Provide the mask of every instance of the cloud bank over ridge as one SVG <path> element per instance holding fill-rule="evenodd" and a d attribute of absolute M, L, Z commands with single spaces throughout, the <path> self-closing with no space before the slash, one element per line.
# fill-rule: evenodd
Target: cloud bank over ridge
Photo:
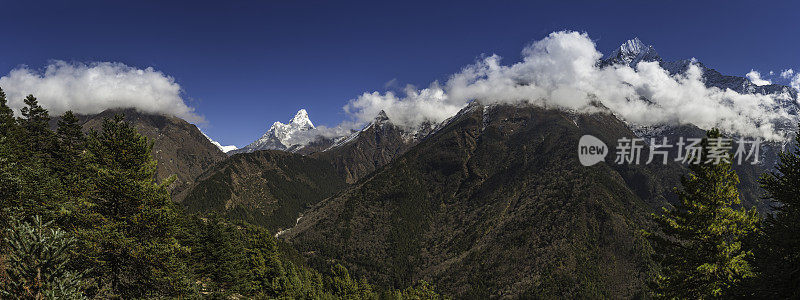
<path fill-rule="evenodd" d="M 32 93 L 39 101 L 42 106 L 49 110 L 52 115 L 60 114 L 68 110 L 83 114 L 93 114 L 114 108 L 135 108 L 143 112 L 167 114 L 180 117 L 192 122 L 200 123 L 204 122 L 203 118 L 195 113 L 193 108 L 188 106 L 181 95 L 181 87 L 173 78 L 150 67 L 141 69 L 114 62 L 72 63 L 58 60 L 50 62 L 41 72 L 24 66 L 13 69 L 6 75 L 0 78 L 0 85 L 6 93 L 10 108 L 19 109 L 24 105 L 23 98 Z"/>
<path fill-rule="evenodd" d="M 334 127 L 321 126 L 296 138 L 306 141 L 318 136 L 333 137 L 345 135 L 371 121 L 382 110 L 398 125 L 413 128 L 425 122 L 440 122 L 455 114 L 471 101 L 478 100 L 485 104 L 504 103 L 523 103 L 590 113 L 600 110 L 598 102 L 629 123 L 648 126 L 667 124 L 693 124 L 704 129 L 717 127 L 729 133 L 778 139 L 784 134 L 773 126 L 791 118 L 785 108 L 787 102 L 798 101 L 786 95 L 743 94 L 727 89 L 706 86 L 703 81 L 703 69 L 694 63 L 682 74 L 671 74 L 656 62 L 641 62 L 634 66 L 599 64 L 603 56 L 587 34 L 571 31 L 561 31 L 552 33 L 522 49 L 522 61 L 504 64 L 498 55 L 483 56 L 442 82 L 435 81 L 423 88 L 407 86 L 400 92 L 367 92 L 349 101 L 343 108 L 349 119 Z M 72 63 L 55 60 L 39 71 L 23 66 L 12 70 L 0 79 L 0 85 L 7 93 L 10 107 L 18 109 L 23 106 L 22 98 L 33 93 L 53 115 L 69 110 L 84 114 L 98 113 L 110 108 L 135 108 L 144 112 L 174 115 L 196 123 L 205 122 L 185 100 L 180 86 L 173 78 L 152 68 L 141 69 L 114 62 Z M 800 91 L 800 74 L 788 68 L 779 75 Z M 754 69 L 746 77 L 758 85 L 771 83 Z M 390 86 L 398 87 L 394 79 Z"/>
<path fill-rule="evenodd" d="M 343 108 L 355 122 L 367 122 L 383 109 L 395 123 L 412 128 L 424 121 L 439 122 L 454 114 L 472 100 L 478 100 L 485 104 L 502 103 L 528 103 L 545 107 L 566 109 L 581 112 L 594 112 L 599 109 L 593 102 L 599 102 L 625 121 L 646 126 L 669 124 L 693 124 L 704 129 L 717 127 L 727 132 L 770 139 L 781 139 L 783 134 L 773 126 L 791 117 L 781 105 L 781 101 L 797 101 L 788 95 L 741 94 L 731 90 L 704 86 L 702 68 L 692 63 L 686 72 L 672 75 L 656 62 L 640 62 L 634 68 L 624 65 L 601 66 L 599 62 L 603 57 L 587 34 L 569 31 L 555 32 L 525 48 L 522 61 L 507 65 L 501 64 L 501 58 L 496 55 L 484 57 L 453 75 L 444 83 L 434 82 L 422 89 L 407 87 L 403 94 L 371 92 L 363 94 L 347 103 Z"/>

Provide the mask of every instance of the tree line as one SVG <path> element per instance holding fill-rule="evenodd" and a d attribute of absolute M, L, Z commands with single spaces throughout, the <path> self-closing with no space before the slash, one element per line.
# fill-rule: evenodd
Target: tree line
<path fill-rule="evenodd" d="M 20 116 L 16 118 L 0 88 L 0 299 L 168 298 L 209 298 L 418 299 L 441 298 L 425 281 L 400 290 L 380 290 L 362 278 L 354 277 L 340 264 L 332 261 L 323 271 L 309 267 L 287 247 L 283 246 L 263 227 L 216 217 L 188 214 L 171 200 L 168 188 L 174 177 L 161 182 L 156 181 L 156 162 L 151 155 L 153 144 L 120 116 L 102 121 L 102 128 L 85 133 L 77 116 L 69 111 L 59 117 L 56 131 L 50 130 L 50 113 L 31 95 L 25 98 Z"/>

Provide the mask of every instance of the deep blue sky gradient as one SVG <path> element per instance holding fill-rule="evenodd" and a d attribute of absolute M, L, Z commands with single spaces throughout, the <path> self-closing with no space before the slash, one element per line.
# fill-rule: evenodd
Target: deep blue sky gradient
<path fill-rule="evenodd" d="M 666 59 L 696 58 L 725 74 L 742 76 L 752 69 L 768 72 L 800 67 L 800 4 L 788 2 L 670 1 L 660 4 L 643 1 L 625 1 L 611 4 L 600 1 L 551 1 L 541 2 L 495 1 L 399 1 L 395 2 L 289 1 L 51 1 L 0 1 L 0 75 L 22 64 L 41 69 L 51 59 L 85 62 L 114 61 L 142 68 L 151 66 L 175 78 L 182 87 L 191 106 L 209 122 L 200 127 L 220 143 L 243 146 L 260 136 L 273 121 L 288 121 L 299 108 L 306 108 L 315 124 L 334 126 L 346 117 L 341 108 L 348 100 L 368 91 L 384 91 L 386 83 L 394 79 L 401 85 L 410 84 L 425 86 L 433 80 L 443 80 L 483 54 L 500 54 L 506 63 L 517 61 L 524 46 L 554 31 L 567 29 L 587 32 L 605 55 L 627 39 L 637 36 L 651 45 Z"/>

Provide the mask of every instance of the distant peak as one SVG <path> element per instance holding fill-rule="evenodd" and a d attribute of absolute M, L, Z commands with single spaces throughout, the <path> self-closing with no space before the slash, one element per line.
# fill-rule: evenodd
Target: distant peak
<path fill-rule="evenodd" d="M 375 118 L 374 121 L 379 124 L 389 121 L 389 117 L 388 116 L 385 112 L 384 110 L 381 110 Z"/>
<path fill-rule="evenodd" d="M 619 47 L 619 51 L 625 54 L 629 54 L 636 55 L 640 53 L 649 47 L 643 43 L 637 36 L 635 38 L 628 40 Z"/>
<path fill-rule="evenodd" d="M 483 104 L 478 100 L 473 100 L 466 106 L 469 108 L 471 108 L 483 106 Z"/>
<path fill-rule="evenodd" d="M 634 68 L 638 62 L 645 61 L 661 61 L 660 57 L 652 45 L 648 45 L 641 41 L 638 37 L 635 37 L 626 41 L 615 50 L 606 58 L 605 62 L 613 64 L 615 63 L 628 65 Z"/>
<path fill-rule="evenodd" d="M 307 111 L 303 109 L 298 110 L 298 111 L 290 122 L 292 124 L 303 125 L 307 125 L 312 128 L 314 127 L 313 122 L 312 124 L 310 120 Z"/>
<path fill-rule="evenodd" d="M 267 132 L 258 139 L 237 152 L 250 152 L 258 150 L 286 150 L 298 146 L 303 146 L 312 141 L 318 135 L 303 133 L 316 129 L 309 118 L 308 113 L 305 109 L 299 109 L 287 125 L 279 121 L 274 122 Z"/>
<path fill-rule="evenodd" d="M 288 125 L 278 121 L 274 122 L 270 128 L 270 132 L 282 131 L 283 132 L 287 131 L 304 130 L 314 129 L 315 127 L 311 121 L 306 110 L 301 108 L 290 121 L 289 121 Z"/>

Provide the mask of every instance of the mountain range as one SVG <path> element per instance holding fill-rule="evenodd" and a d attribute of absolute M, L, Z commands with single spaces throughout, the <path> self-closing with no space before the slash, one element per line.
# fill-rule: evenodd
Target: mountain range
<path fill-rule="evenodd" d="M 325 199 L 304 214 L 294 227 L 279 235 L 316 263 L 332 260 L 341 261 L 350 269 L 384 286 L 396 286 L 424 279 L 457 298 L 582 296 L 603 295 L 613 298 L 634 296 L 643 287 L 648 261 L 637 233 L 654 207 L 665 201 L 664 196 L 679 176 L 659 176 L 663 174 L 681 174 L 680 166 L 615 166 L 603 164 L 588 168 L 579 165 L 575 152 L 580 135 L 591 134 L 609 142 L 623 136 L 635 137 L 626 125 L 609 114 L 575 115 L 529 106 L 496 105 L 489 106 L 473 103 L 433 134 L 401 156 L 335 196 Z"/>
<path fill-rule="evenodd" d="M 790 87 L 777 84 L 757 85 L 753 83 L 745 77 L 724 75 L 713 69 L 694 59 L 684 59 L 673 61 L 664 61 L 652 45 L 646 45 L 638 37 L 625 42 L 618 48 L 613 51 L 601 61 L 601 65 L 622 64 L 635 68 L 639 62 L 658 62 L 661 67 L 668 71 L 671 75 L 680 74 L 686 71 L 691 64 L 695 64 L 699 66 L 703 72 L 703 76 L 706 86 L 724 89 L 730 89 L 739 93 L 756 93 L 776 95 L 786 94 L 786 96 L 775 97 L 780 100 L 790 100 L 797 99 L 797 91 Z M 784 102 L 783 106 L 797 107 L 796 103 Z"/>
<path fill-rule="evenodd" d="M 192 125 L 173 117 L 142 114 L 133 110 L 111 111 L 95 116 L 83 116 L 84 128 L 94 128 L 100 118 L 121 112 L 154 142 L 154 154 L 159 162 L 159 178 L 178 175 L 172 194 L 189 212 L 218 215 L 266 226 L 311 264 L 321 266 L 336 262 L 382 286 L 400 288 L 422 279 L 435 285 L 438 291 L 457 298 L 630 298 L 646 296 L 647 280 L 655 269 L 651 248 L 639 232 L 651 226 L 650 214 L 676 200 L 674 189 L 688 169 L 680 163 L 633 165 L 602 163 L 586 168 L 579 163 L 576 151 L 580 137 L 589 134 L 612 146 L 621 138 L 703 137 L 705 132 L 692 124 L 641 126 L 623 121 L 599 103 L 595 113 L 584 114 L 523 104 L 483 104 L 475 100 L 457 114 L 438 124 L 428 123 L 414 129 L 398 126 L 383 111 L 362 129 L 338 136 L 322 135 L 302 108 L 288 123 L 274 122 L 263 136 L 243 148 L 226 152 Z M 626 42 L 602 60 L 599 64 L 625 64 L 635 68 L 639 62 L 656 62 L 673 74 L 683 73 L 691 63 L 701 67 L 705 85 L 745 93 L 772 94 L 797 122 L 797 91 L 782 85 L 754 85 L 747 78 L 723 75 L 695 60 L 664 61 L 652 46 L 646 45 L 637 38 Z M 788 145 L 776 141 L 763 146 L 760 164 L 737 166 L 743 203 L 767 213 L 770 209 L 760 195 L 756 180 L 763 171 L 771 169 L 779 151 Z"/>

